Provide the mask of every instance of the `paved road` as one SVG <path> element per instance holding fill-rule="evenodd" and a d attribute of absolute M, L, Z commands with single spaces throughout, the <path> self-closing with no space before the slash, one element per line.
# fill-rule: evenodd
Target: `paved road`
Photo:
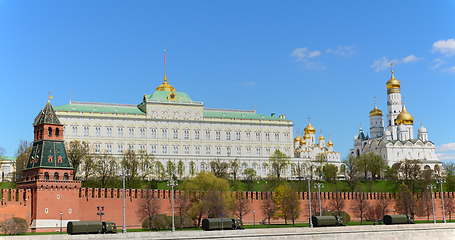
<path fill-rule="evenodd" d="M 30 236 L 0 237 L 1 240 L 23 240 L 27 239 L 34 240 L 58 240 L 107 239 L 117 240 L 115 239 L 144 240 L 154 239 L 161 240 L 185 240 L 208 239 L 232 240 L 236 239 L 249 240 L 257 240 L 294 239 L 335 240 L 383 240 L 408 240 L 421 239 L 425 240 L 442 239 L 446 240 L 455 239 L 455 223 L 450 223 L 446 224 L 427 224 L 405 225 L 398 225 L 354 226 L 338 227 L 316 228 L 288 228 L 266 229 L 260 229 L 213 231 L 206 232 L 202 231 L 190 231 L 164 232 L 141 232 L 122 234 L 90 235 L 50 235 Z"/>

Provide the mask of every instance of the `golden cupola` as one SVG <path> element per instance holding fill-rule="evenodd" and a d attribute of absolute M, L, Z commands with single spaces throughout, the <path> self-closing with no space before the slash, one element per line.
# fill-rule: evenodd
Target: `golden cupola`
<path fill-rule="evenodd" d="M 325 137 L 321 135 L 321 136 L 318 137 L 318 139 L 319 141 L 324 140 L 325 140 Z"/>
<path fill-rule="evenodd" d="M 294 142 L 300 142 L 301 141 L 301 137 L 299 136 L 298 136 L 294 138 Z"/>
<path fill-rule="evenodd" d="M 169 84 L 167 78 L 166 73 L 165 73 L 163 78 L 163 82 L 155 89 L 158 91 L 164 91 L 175 92 L 175 88 Z"/>
<path fill-rule="evenodd" d="M 311 136 L 310 135 L 306 133 L 303 138 L 305 139 L 303 140 L 311 139 Z"/>
<path fill-rule="evenodd" d="M 371 117 L 376 116 L 382 116 L 383 114 L 381 110 L 375 106 L 369 113 L 370 118 Z"/>
<path fill-rule="evenodd" d="M 408 125 L 412 125 L 414 121 L 414 119 L 411 114 L 407 111 L 406 106 L 405 108 L 404 104 L 402 110 L 395 120 L 397 125 L 403 124 Z"/>
<path fill-rule="evenodd" d="M 316 129 L 313 127 L 311 123 L 309 123 L 305 128 L 304 130 L 305 134 L 314 134 L 316 133 Z"/>
<path fill-rule="evenodd" d="M 399 80 L 395 78 L 394 71 L 391 71 L 391 76 L 389 80 L 387 81 L 386 85 L 388 93 L 399 93 L 400 91 L 400 87 L 401 85 Z"/>
<path fill-rule="evenodd" d="M 300 140 L 300 145 L 305 145 L 306 143 L 307 142 L 303 139 Z"/>
<path fill-rule="evenodd" d="M 327 144 L 328 147 L 333 147 L 333 143 L 330 139 Z"/>

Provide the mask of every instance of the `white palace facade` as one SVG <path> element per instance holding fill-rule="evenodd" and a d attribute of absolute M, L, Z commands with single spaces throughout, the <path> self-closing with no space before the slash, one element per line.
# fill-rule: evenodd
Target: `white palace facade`
<path fill-rule="evenodd" d="M 64 137 L 65 141 L 79 140 L 89 143 L 91 151 L 95 154 L 103 153 L 121 156 L 128 149 L 145 151 L 154 156 L 155 160 L 161 161 L 164 166 L 170 161 L 176 165 L 180 160 L 184 162 L 185 175 L 189 176 L 190 162 L 194 163 L 196 172 L 210 170 L 209 163 L 214 160 L 229 161 L 236 159 L 240 161 L 240 172 L 246 168 L 253 168 L 259 176 L 265 177 L 269 174 L 268 160 L 275 150 L 279 150 L 287 155 L 294 164 L 306 164 L 314 160 L 316 154 L 304 154 L 303 148 L 318 145 L 314 140 L 309 140 L 305 146 L 296 145 L 293 136 L 293 122 L 282 115 L 265 115 L 252 111 L 206 108 L 202 102 L 194 101 L 186 93 L 178 91 L 170 85 L 165 74 L 163 81 L 152 94 L 145 94 L 139 105 L 74 102 L 64 105 L 54 107 L 59 120 L 65 126 Z M 324 148 L 333 153 L 333 143 L 326 144 L 320 141 L 317 150 Z M 339 153 L 334 153 L 330 161 L 340 163 Z M 291 167 L 284 175 L 292 177 Z M 299 151 L 299 155 L 294 154 L 297 147 Z"/>
<path fill-rule="evenodd" d="M 437 164 L 441 168 L 441 163 L 436 156 L 434 143 L 430 141 L 427 129 L 423 126 L 419 126 L 416 136 L 414 132 L 414 119 L 403 103 L 400 90 L 401 84 L 399 80 L 395 78 L 393 70 L 390 79 L 386 82 L 387 94 L 387 119 L 386 126 L 384 126 L 383 113 L 376 105 L 369 113 L 370 130 L 368 135 L 361 128 L 354 140 L 354 146 L 351 150 L 351 155 L 356 156 L 365 153 L 373 152 L 381 156 L 391 166 L 396 163 L 405 160 L 420 160 L 422 163 L 422 167 L 434 169 Z"/>

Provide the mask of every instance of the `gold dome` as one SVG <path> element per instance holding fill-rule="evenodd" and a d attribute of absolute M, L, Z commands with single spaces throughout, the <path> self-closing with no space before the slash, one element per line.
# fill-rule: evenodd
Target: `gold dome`
<path fill-rule="evenodd" d="M 301 141 L 301 137 L 300 136 L 296 136 L 298 137 L 294 138 L 294 142 L 300 142 Z"/>
<path fill-rule="evenodd" d="M 311 139 L 311 136 L 309 134 L 305 134 L 304 137 L 305 141 L 307 139 Z"/>
<path fill-rule="evenodd" d="M 414 120 L 412 116 L 407 110 L 405 106 L 403 106 L 402 110 L 395 120 L 396 124 L 401 125 L 399 124 L 412 125 Z"/>
<path fill-rule="evenodd" d="M 376 116 L 382 116 L 383 114 L 381 110 L 375 106 L 374 109 L 373 109 L 369 112 L 369 116 L 371 117 Z"/>
<path fill-rule="evenodd" d="M 158 91 L 169 91 L 174 92 L 175 90 L 175 88 L 168 83 L 166 74 L 164 74 L 163 81 L 156 89 Z"/>
<path fill-rule="evenodd" d="M 321 135 L 321 136 L 318 137 L 318 140 L 325 140 L 325 137 Z"/>
<path fill-rule="evenodd" d="M 302 139 L 300 141 L 300 145 L 305 145 L 306 143 L 306 141 Z"/>
<path fill-rule="evenodd" d="M 311 123 L 309 123 L 305 128 L 304 130 L 305 134 L 314 134 L 316 133 L 316 129 L 313 127 Z"/>
<path fill-rule="evenodd" d="M 391 71 L 391 76 L 389 80 L 387 81 L 386 86 L 388 90 L 389 93 L 395 92 L 399 92 L 400 90 L 400 81 L 396 79 L 394 75 L 394 71 Z"/>
<path fill-rule="evenodd" d="M 332 147 L 333 147 L 333 143 L 330 139 L 327 144 L 327 146 Z"/>

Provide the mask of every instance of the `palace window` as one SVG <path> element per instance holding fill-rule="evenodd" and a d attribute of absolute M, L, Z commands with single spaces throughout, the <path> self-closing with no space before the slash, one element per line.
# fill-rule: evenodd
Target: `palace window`
<path fill-rule="evenodd" d="M 246 132 L 246 136 L 248 140 L 251 140 L 251 132 L 247 131 L 249 132 Z"/>
<path fill-rule="evenodd" d="M 212 154 L 211 153 L 211 146 L 206 146 L 205 148 L 207 156 L 208 155 Z"/>
<path fill-rule="evenodd" d="M 241 133 L 240 132 L 236 132 L 235 134 L 236 136 L 236 140 L 240 140 L 241 138 Z"/>
<path fill-rule="evenodd" d="M 163 145 L 162 148 L 162 152 L 163 154 L 167 154 L 167 145 Z"/>
<path fill-rule="evenodd" d="M 173 148 L 173 152 L 174 154 L 178 154 L 178 150 L 179 146 L 178 145 L 174 145 Z"/>
<path fill-rule="evenodd" d="M 251 147 L 247 147 L 247 153 L 250 154 L 251 154 Z"/>
<path fill-rule="evenodd" d="M 275 133 L 275 141 L 279 141 L 279 133 Z"/>
<path fill-rule="evenodd" d="M 78 127 L 76 126 L 72 126 L 72 134 L 75 136 L 79 135 L 78 134 Z"/>
<path fill-rule="evenodd" d="M 145 137 L 146 133 L 146 128 L 140 128 L 139 131 L 140 131 L 140 135 L 141 137 Z"/>
<path fill-rule="evenodd" d="M 195 146 L 195 154 L 199 155 L 200 153 L 200 146 Z"/>
<path fill-rule="evenodd" d="M 89 127 L 88 126 L 84 126 L 83 129 L 83 135 L 85 136 L 89 136 Z"/>
<path fill-rule="evenodd" d="M 123 144 L 118 144 L 117 147 L 117 151 L 119 154 L 123 153 Z"/>
<path fill-rule="evenodd" d="M 184 152 L 185 154 L 189 154 L 189 149 L 191 148 L 187 145 L 185 146 L 184 147 Z"/>
<path fill-rule="evenodd" d="M 198 129 L 194 130 L 194 132 L 196 141 L 197 140 L 201 139 L 200 138 L 200 131 L 201 130 Z"/>
<path fill-rule="evenodd" d="M 261 140 L 261 133 L 260 132 L 256 132 L 256 140 L 259 141 Z"/>
<path fill-rule="evenodd" d="M 184 139 L 187 140 L 189 139 L 189 129 L 185 129 L 184 132 Z"/>
<path fill-rule="evenodd" d="M 217 146 L 216 149 L 216 153 L 217 155 L 221 155 L 221 147 Z"/>
<path fill-rule="evenodd" d="M 206 130 L 205 133 L 205 138 L 208 140 L 210 140 L 210 130 Z"/>
<path fill-rule="evenodd" d="M 128 129 L 129 131 L 129 136 L 132 136 L 130 137 L 134 136 L 134 128 L 130 128 Z"/>
<path fill-rule="evenodd" d="M 130 151 L 134 150 L 134 144 L 128 144 L 128 150 L 132 150 Z"/>
<path fill-rule="evenodd" d="M 266 148 L 267 155 L 270 155 L 271 149 L 270 148 Z"/>
<path fill-rule="evenodd" d="M 101 128 L 99 127 L 95 127 L 95 132 L 96 136 L 100 136 L 101 134 Z"/>
<path fill-rule="evenodd" d="M 151 145 L 151 153 L 156 153 L 157 145 Z"/>
<path fill-rule="evenodd" d="M 178 129 L 173 129 L 173 139 L 178 139 Z"/>
<path fill-rule="evenodd" d="M 123 127 L 119 127 L 118 130 L 118 136 L 123 136 Z"/>
<path fill-rule="evenodd" d="M 95 144 L 95 153 L 100 153 L 100 144 Z"/>
<path fill-rule="evenodd" d="M 107 132 L 107 136 L 110 136 L 108 137 L 112 136 L 112 127 L 108 127 L 106 128 Z"/>
<path fill-rule="evenodd" d="M 231 140 L 231 133 L 232 132 L 228 131 L 226 133 L 226 140 Z"/>
<path fill-rule="evenodd" d="M 157 134 L 156 128 L 152 128 L 150 129 L 151 133 L 151 137 L 152 139 L 156 139 L 156 132 Z"/>
<path fill-rule="evenodd" d="M 226 149 L 227 153 L 227 156 L 231 156 L 231 147 L 227 147 Z"/>
<path fill-rule="evenodd" d="M 139 147 L 140 151 L 142 151 L 142 152 L 146 150 L 146 146 L 144 144 L 140 144 Z"/>
<path fill-rule="evenodd" d="M 236 147 L 237 156 L 238 154 L 240 157 L 241 153 L 241 147 Z"/>
<path fill-rule="evenodd" d="M 167 128 L 162 128 L 162 138 L 167 138 Z"/>
<path fill-rule="evenodd" d="M 265 133 L 265 135 L 266 141 L 270 141 L 270 133 Z"/>
<path fill-rule="evenodd" d="M 261 149 L 262 148 L 258 147 L 256 149 L 256 153 L 259 157 L 261 154 Z"/>
<path fill-rule="evenodd" d="M 112 153 L 112 144 L 106 144 L 107 153 Z"/>
<path fill-rule="evenodd" d="M 219 131 L 214 132 L 216 133 L 216 140 L 221 140 L 221 132 Z"/>

